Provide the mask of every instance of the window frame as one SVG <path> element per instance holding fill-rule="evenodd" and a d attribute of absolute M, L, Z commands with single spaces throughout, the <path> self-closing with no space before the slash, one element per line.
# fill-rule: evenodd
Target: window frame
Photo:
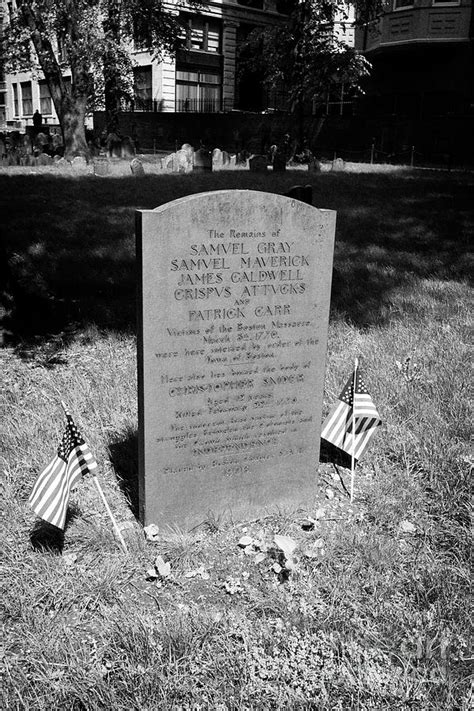
<path fill-rule="evenodd" d="M 53 113 L 53 104 L 51 94 L 46 80 L 40 80 L 38 83 L 39 96 L 40 108 L 40 114 L 47 116 L 51 116 Z M 47 91 L 47 95 L 43 96 L 42 93 L 42 89 Z"/>
<path fill-rule="evenodd" d="M 21 96 L 21 108 L 22 112 L 21 115 L 25 117 L 33 116 L 33 93 L 32 84 L 31 80 L 23 82 L 20 82 Z M 25 98 L 24 89 L 28 89 L 29 86 L 29 97 L 27 91 L 27 98 Z M 29 108 L 32 110 L 25 110 Z"/>
<path fill-rule="evenodd" d="M 403 0 L 393 0 L 393 11 L 395 12 L 399 12 L 413 9 L 415 6 L 415 0 L 407 0 L 411 3 L 408 5 L 404 5 L 396 7 L 398 2 L 403 2 Z"/>

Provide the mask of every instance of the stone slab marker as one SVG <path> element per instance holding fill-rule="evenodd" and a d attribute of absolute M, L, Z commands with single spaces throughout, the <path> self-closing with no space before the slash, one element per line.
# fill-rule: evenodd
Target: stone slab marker
<path fill-rule="evenodd" d="M 204 193 L 176 200 L 156 209 L 137 212 L 137 255 L 139 275 L 139 485 L 140 513 L 143 524 L 176 525 L 187 529 L 213 517 L 245 520 L 284 508 L 311 505 L 317 477 L 333 249 L 336 212 L 318 209 L 288 197 L 254 191 L 233 190 Z"/>

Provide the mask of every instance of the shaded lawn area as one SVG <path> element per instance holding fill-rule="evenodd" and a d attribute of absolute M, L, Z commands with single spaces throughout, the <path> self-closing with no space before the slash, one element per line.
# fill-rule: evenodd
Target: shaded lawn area
<path fill-rule="evenodd" d="M 314 206 L 335 209 L 338 213 L 331 311 L 360 326 L 380 325 L 394 316 L 390 294 L 417 277 L 462 281 L 470 276 L 469 240 L 473 224 L 472 192 L 474 176 L 470 174 L 423 171 L 414 170 L 389 174 L 322 173 L 316 174 L 294 171 L 279 175 L 260 175 L 242 171 L 220 172 L 207 175 L 149 175 L 140 179 L 129 177 L 103 179 L 92 176 L 62 176 L 51 174 L 21 175 L 0 174 L 0 199 L 4 238 L 1 256 L 3 281 L 2 293 L 3 325 L 11 342 L 29 344 L 60 335 L 64 339 L 75 330 L 95 326 L 102 330 L 133 332 L 135 328 L 135 209 L 152 208 L 174 199 L 197 192 L 224 189 L 253 189 L 283 194 L 296 184 L 312 184 Z"/>

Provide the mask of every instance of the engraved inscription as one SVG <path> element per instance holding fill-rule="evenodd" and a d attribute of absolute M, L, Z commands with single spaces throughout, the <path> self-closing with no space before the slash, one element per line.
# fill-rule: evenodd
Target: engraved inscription
<path fill-rule="evenodd" d="M 313 487 L 318 455 L 335 213 L 322 211 L 278 195 L 253 191 L 220 191 L 184 198 L 154 211 L 142 211 L 143 232 L 138 251 L 142 271 L 140 419 L 141 425 L 141 498 L 145 522 L 198 523 L 208 510 L 255 513 L 261 506 L 304 500 Z"/>

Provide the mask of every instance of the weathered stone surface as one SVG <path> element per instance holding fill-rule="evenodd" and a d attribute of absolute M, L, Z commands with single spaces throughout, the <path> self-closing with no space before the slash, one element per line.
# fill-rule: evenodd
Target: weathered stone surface
<path fill-rule="evenodd" d="M 99 157 L 94 160 L 94 175 L 100 177 L 104 177 L 110 174 L 110 164 L 107 158 L 103 157 Z"/>
<path fill-rule="evenodd" d="M 266 157 L 262 155 L 256 155 L 250 156 L 249 163 L 249 168 L 251 172 L 259 172 L 264 173 L 268 172 L 268 161 Z"/>
<path fill-rule="evenodd" d="M 145 524 L 195 526 L 211 515 L 244 519 L 286 506 L 311 505 L 317 474 L 335 219 L 334 211 L 321 210 L 281 195 L 240 190 L 200 193 L 139 214 L 137 254 L 141 283 L 139 304 L 139 387 L 140 513 Z"/>
<path fill-rule="evenodd" d="M 52 164 L 53 160 L 51 156 L 45 153 L 41 153 L 37 156 L 36 161 L 36 165 L 39 166 L 48 166 Z"/>
<path fill-rule="evenodd" d="M 162 167 L 163 167 L 167 170 L 172 171 L 177 170 L 177 162 L 176 153 L 172 153 L 162 159 Z"/>
<path fill-rule="evenodd" d="M 178 172 L 183 172 L 187 173 L 192 171 L 193 167 L 193 157 L 194 151 L 192 147 L 188 144 L 184 144 L 176 153 L 177 164 L 177 168 Z"/>
<path fill-rule="evenodd" d="M 332 170 L 335 171 L 343 171 L 345 168 L 345 164 L 343 159 L 341 158 L 335 158 L 332 163 Z"/>
<path fill-rule="evenodd" d="M 223 152 L 220 148 L 215 148 L 212 152 L 212 164 L 213 170 L 219 169 L 223 167 Z"/>
<path fill-rule="evenodd" d="M 138 158 L 134 158 L 130 163 L 130 165 L 131 171 L 134 176 L 141 177 L 145 175 L 145 172 L 143 164 Z"/>
<path fill-rule="evenodd" d="M 82 156 L 76 156 L 72 159 L 71 164 L 74 169 L 76 169 L 81 170 L 87 168 L 87 163 L 86 159 Z"/>

